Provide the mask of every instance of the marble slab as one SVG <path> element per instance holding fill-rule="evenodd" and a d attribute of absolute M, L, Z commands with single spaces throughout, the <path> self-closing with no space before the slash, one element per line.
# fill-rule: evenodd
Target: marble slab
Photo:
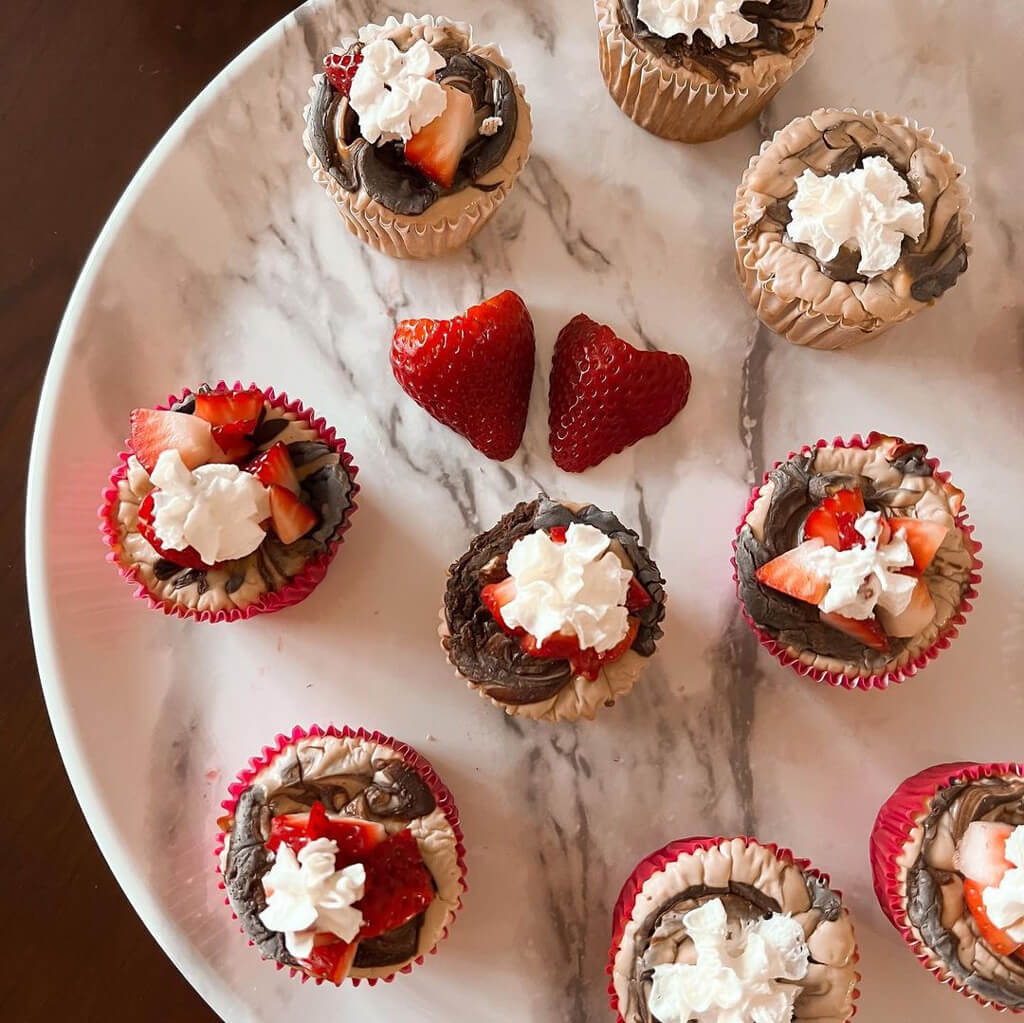
<path fill-rule="evenodd" d="M 474 245 L 441 263 L 402 266 L 350 240 L 303 163 L 300 114 L 313 63 L 347 27 L 403 9 L 386 3 L 307 3 L 232 64 L 174 128 L 117 209 L 71 302 L 43 397 L 29 500 L 29 578 L 41 674 L 62 750 L 93 829 L 125 890 L 164 949 L 226 1020 L 371 1019 L 578 1022 L 608 1019 L 604 969 L 612 903 L 633 862 L 675 836 L 751 832 L 808 856 L 847 893 L 862 947 L 862 1019 L 923 1023 L 983 1020 L 986 1011 L 945 991 L 918 966 L 880 913 L 871 891 L 866 842 L 877 807 L 904 776 L 940 760 L 1021 758 L 1024 547 L 1018 542 L 1022 475 L 1024 316 L 1021 311 L 1024 136 L 1019 124 L 1024 9 L 1018 0 L 834 0 L 813 58 L 756 125 L 700 149 L 664 142 L 636 129 L 608 99 L 598 70 L 594 19 L 588 2 L 449 0 L 441 13 L 474 21 L 480 37 L 500 40 L 535 106 L 534 156 L 513 195 Z M 376 990 L 303 987 L 257 961 L 219 901 L 212 853 L 217 807 L 234 772 L 280 729 L 326 721 L 374 726 L 422 748 L 457 795 L 467 836 L 470 890 L 451 937 L 426 967 Z M 955 646 L 917 679 L 882 695 L 831 691 L 789 674 L 758 648 L 736 612 L 729 546 L 750 486 L 772 461 L 807 441 L 876 428 L 929 444 L 965 491 L 986 562 L 980 602 Z M 188 385 L 224 377 L 276 386 L 313 405 L 347 436 L 364 484 L 352 530 L 326 580 L 301 608 L 229 627 L 198 627 L 149 613 L 103 560 L 94 510 L 132 409 Z M 758 327 L 734 280 L 730 205 L 740 174 L 761 140 L 793 117 L 824 104 L 879 109 L 918 117 L 969 167 L 978 213 L 971 271 L 940 305 L 877 343 L 843 355 L 795 349 Z M 509 720 L 453 680 L 434 633 L 446 565 L 507 508 L 541 490 L 610 507 L 639 528 L 666 575 L 671 599 L 662 652 L 636 691 L 594 723 L 560 728 Z M 510 463 L 488 462 L 414 406 L 393 383 L 386 356 L 393 325 L 402 316 L 447 315 L 508 286 L 525 296 L 536 319 L 539 355 L 526 445 Z M 582 309 L 645 346 L 685 353 L 695 375 L 691 403 L 669 428 L 580 477 L 553 467 L 546 445 L 546 374 L 557 329 Z"/>

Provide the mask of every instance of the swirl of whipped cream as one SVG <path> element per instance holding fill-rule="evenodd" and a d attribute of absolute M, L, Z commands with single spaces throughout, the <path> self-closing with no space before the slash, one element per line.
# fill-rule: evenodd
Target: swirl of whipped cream
<path fill-rule="evenodd" d="M 191 471 L 185 466 L 177 450 L 169 449 L 161 453 L 152 474 L 154 508 L 153 523 L 155 533 L 162 545 L 171 550 L 183 550 L 191 546 L 207 565 L 243 557 L 258 549 L 266 535 L 261 523 L 270 516 L 269 492 L 254 476 L 230 464 L 209 464 Z"/>
<path fill-rule="evenodd" d="M 1002 929 L 1015 941 L 1024 942 L 1024 826 L 1017 826 L 1007 839 L 1005 846 L 1005 859 L 1015 867 L 1005 873 L 998 886 L 989 886 L 982 891 L 982 898 L 986 911 L 993 924 Z"/>
<path fill-rule="evenodd" d="M 402 50 L 389 38 L 380 38 L 368 43 L 362 50 L 362 60 L 353 78 L 350 93 L 350 104 L 359 116 L 361 134 L 369 143 L 376 144 L 397 140 L 408 142 L 419 130 L 442 114 L 446 108 L 447 94 L 434 77 L 435 73 L 446 65 L 446 60 L 423 39 L 417 39 L 407 51 Z"/>
<path fill-rule="evenodd" d="M 297 854 L 284 842 L 278 848 L 274 864 L 261 879 L 268 903 L 259 918 L 268 929 L 284 933 L 286 949 L 297 959 L 307 959 L 313 951 L 315 933 L 332 933 L 348 943 L 356 937 L 363 923 L 363 913 L 352 906 L 364 896 L 366 875 L 364 864 L 356 863 L 335 871 L 335 859 L 338 849 L 336 841 L 324 837 L 309 842 Z"/>
<path fill-rule="evenodd" d="M 859 273 L 870 279 L 893 267 L 900 258 L 904 235 L 917 240 L 924 231 L 924 205 L 919 202 L 908 202 L 909 186 L 887 158 L 880 156 L 864 158 L 862 167 L 836 175 L 817 175 L 808 168 L 796 181 L 797 191 L 789 206 L 793 217 L 786 231 L 793 241 L 811 246 L 819 260 L 826 263 L 836 258 L 843 245 L 852 244 L 860 251 Z"/>
<path fill-rule="evenodd" d="M 801 924 L 783 913 L 737 927 L 731 926 L 721 899 L 714 899 L 682 916 L 682 922 L 696 950 L 696 962 L 655 965 L 649 1004 L 650 1012 L 663 1023 L 733 1023 L 757 1019 L 758 1023 L 790 1023 L 800 987 L 793 982 L 803 979 L 808 972 L 809 954 Z"/>
<path fill-rule="evenodd" d="M 574 634 L 582 649 L 593 649 L 599 653 L 612 649 L 624 639 L 628 630 L 628 613 L 625 603 L 632 574 L 611 550 L 608 536 L 593 526 L 574 523 L 568 527 L 564 544 L 555 543 L 545 531 L 539 530 L 516 541 L 507 555 L 507 568 L 516 585 L 516 596 L 502 607 L 502 616 L 508 626 L 523 628 L 540 643 L 556 633 Z"/>
<path fill-rule="evenodd" d="M 691 44 L 696 32 L 701 31 L 710 38 L 716 47 L 722 47 L 730 43 L 740 43 L 749 41 L 757 35 L 758 28 L 756 24 L 745 19 L 740 13 L 743 0 L 639 0 L 638 16 L 654 34 L 667 38 L 677 35 L 684 35 Z"/>
<path fill-rule="evenodd" d="M 895 616 L 901 614 L 908 606 L 917 583 L 914 577 L 902 574 L 898 571 L 914 564 L 904 530 L 900 529 L 887 544 L 879 546 L 881 512 L 866 512 L 855 521 L 855 528 L 865 540 L 864 544 L 842 552 L 828 545 L 810 554 L 809 559 L 812 565 L 829 577 L 831 585 L 820 605 L 821 611 L 859 620 L 870 618 L 878 605 Z"/>

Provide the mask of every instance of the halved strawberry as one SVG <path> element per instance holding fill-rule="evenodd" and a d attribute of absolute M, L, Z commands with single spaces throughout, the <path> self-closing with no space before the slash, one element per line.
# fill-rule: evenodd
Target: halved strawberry
<path fill-rule="evenodd" d="M 278 442 L 245 467 L 246 471 L 253 473 L 265 486 L 277 485 L 285 487 L 295 495 L 299 494 L 299 485 L 287 446 L 282 442 Z"/>
<path fill-rule="evenodd" d="M 842 489 L 827 498 L 809 514 L 804 526 L 804 538 L 820 538 L 828 545 L 838 550 L 847 550 L 864 544 L 864 539 L 855 527 L 855 522 L 866 510 L 861 491 L 857 489 Z"/>
<path fill-rule="evenodd" d="M 919 576 L 909 604 L 900 615 L 892 615 L 883 608 L 878 607 L 878 618 L 887 636 L 899 638 L 908 638 L 920 634 L 935 618 L 936 609 L 928 584 Z"/>
<path fill-rule="evenodd" d="M 501 612 L 503 606 L 513 600 L 516 594 L 516 582 L 511 576 L 501 582 L 487 585 L 481 588 L 481 600 L 484 606 L 504 630 L 511 631 L 505 622 Z"/>
<path fill-rule="evenodd" d="M 366 871 L 365 895 L 355 906 L 363 912 L 364 922 L 359 934 L 360 939 L 374 937 L 401 926 L 417 916 L 432 902 L 435 896 L 435 887 L 432 876 L 424 863 L 416 840 L 411 831 L 404 829 L 376 846 L 363 861 Z"/>
<path fill-rule="evenodd" d="M 358 946 L 358 941 L 348 943 L 329 933 L 319 933 L 314 936 L 314 947 L 308 959 L 304 961 L 311 974 L 339 985 L 344 981 L 354 960 Z"/>
<path fill-rule="evenodd" d="M 1004 956 L 1014 955 L 1021 947 L 1022 943 L 1016 941 L 1008 934 L 992 922 L 988 915 L 983 898 L 983 893 L 986 886 L 970 879 L 964 881 L 964 893 L 965 901 L 972 915 L 981 938 L 996 954 Z"/>
<path fill-rule="evenodd" d="M 293 543 L 311 531 L 317 524 L 319 519 L 315 511 L 284 486 L 275 484 L 269 487 L 269 497 L 273 530 L 283 544 Z"/>
<path fill-rule="evenodd" d="M 443 188 L 450 188 L 454 182 L 459 164 L 468 145 L 478 134 L 474 103 L 470 95 L 454 87 L 446 87 L 447 103 L 445 109 L 441 114 L 418 131 L 405 145 L 405 158 L 425 175 Z"/>
<path fill-rule="evenodd" d="M 183 413 L 145 409 L 134 409 L 131 414 L 130 447 L 146 470 L 152 472 L 161 453 L 167 450 L 177 450 L 185 466 L 191 470 L 208 463 L 220 463 L 226 460 L 223 452 L 214 439 L 210 424 L 201 418 Z"/>
<path fill-rule="evenodd" d="M 901 529 L 905 530 L 907 542 L 914 559 L 915 568 L 922 572 L 929 567 L 948 533 L 948 527 L 926 520 L 911 518 L 894 517 L 888 520 L 894 535 Z"/>
<path fill-rule="evenodd" d="M 264 396 L 256 389 L 231 393 L 199 393 L 195 395 L 195 415 L 215 426 L 227 426 L 248 427 L 244 432 L 251 433 L 257 425 L 264 406 Z"/>
<path fill-rule="evenodd" d="M 820 616 L 822 622 L 853 637 L 866 646 L 882 653 L 887 653 L 891 650 L 885 633 L 875 618 L 871 618 L 863 620 L 854 619 L 833 613 L 822 612 Z"/>
<path fill-rule="evenodd" d="M 1012 869 L 1012 864 L 1006 859 L 1005 852 L 1006 843 L 1014 829 L 1008 824 L 980 820 L 970 822 L 956 848 L 953 864 L 965 877 L 983 887 L 998 886 L 1008 870 Z"/>
<path fill-rule="evenodd" d="M 759 568 L 756 573 L 757 579 L 763 584 L 797 599 L 816 605 L 820 604 L 830 588 L 830 580 L 825 574 L 811 564 L 810 555 L 824 547 L 826 543 L 821 537 L 806 540 L 799 546 L 777 557 Z"/>
<path fill-rule="evenodd" d="M 196 550 L 190 546 L 182 550 L 171 549 L 164 546 L 157 537 L 154 524 L 154 492 L 150 492 L 144 499 L 138 511 L 138 532 L 156 551 L 163 558 L 185 568 L 204 570 L 213 567 L 204 563 Z"/>

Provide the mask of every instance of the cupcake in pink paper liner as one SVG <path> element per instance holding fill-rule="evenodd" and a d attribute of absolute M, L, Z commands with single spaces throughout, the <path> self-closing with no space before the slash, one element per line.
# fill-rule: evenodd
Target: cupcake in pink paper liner
<path fill-rule="evenodd" d="M 222 383 L 201 387 L 154 409 L 135 409 L 131 414 L 131 433 L 110 480 L 100 511 L 101 531 L 120 574 L 136 586 L 135 594 L 166 614 L 203 621 L 234 621 L 298 604 L 321 582 L 356 509 L 356 469 L 341 437 L 310 409 L 275 391 Z"/>
<path fill-rule="evenodd" d="M 904 781 L 880 809 L 869 843 L 875 892 L 883 910 L 915 955 L 936 978 L 957 991 L 999 1011 L 1024 1012 L 1024 763 L 950 763 L 929 768 Z"/>
<path fill-rule="evenodd" d="M 763 646 L 782 663 L 815 680 L 850 689 L 883 689 L 913 675 L 948 647 L 971 609 L 982 566 L 964 505 L 964 497 L 923 446 L 873 432 L 866 438 L 820 440 L 777 463 L 751 497 L 734 542 L 734 574 L 743 613 Z"/>
<path fill-rule="evenodd" d="M 610 1005 L 620 1023 L 713 1023 L 742 1018 L 771 1023 L 812 1020 L 822 1023 L 841 1023 L 854 1017 L 858 995 L 857 945 L 848 910 L 827 876 L 786 850 L 748 838 L 703 837 L 674 841 L 641 861 L 624 884 L 613 913 L 613 931 L 608 968 Z"/>
<path fill-rule="evenodd" d="M 466 890 L 463 838 L 453 797 L 426 759 L 398 740 L 361 729 L 313 726 L 280 736 L 245 768 L 229 788 L 216 849 L 221 887 L 241 929 L 261 956 L 306 982 L 388 982 L 422 962 L 446 936 Z"/>

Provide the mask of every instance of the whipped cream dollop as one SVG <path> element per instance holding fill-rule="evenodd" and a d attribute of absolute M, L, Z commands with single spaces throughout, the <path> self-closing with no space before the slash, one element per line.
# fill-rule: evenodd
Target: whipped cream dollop
<path fill-rule="evenodd" d="M 801 925 L 791 917 L 781 913 L 743 925 L 730 925 L 722 899 L 714 899 L 682 916 L 682 922 L 696 950 L 696 962 L 655 965 L 649 1001 L 650 1012 L 663 1023 L 786 1023 L 792 1020 L 795 1001 L 801 990 L 795 982 L 803 979 L 808 971 L 809 953 Z"/>
<path fill-rule="evenodd" d="M 909 604 L 918 580 L 912 576 L 901 574 L 898 570 L 914 565 L 914 560 L 903 529 L 898 530 L 886 544 L 880 546 L 881 513 L 867 511 L 856 520 L 855 528 L 865 540 L 865 544 L 842 552 L 828 545 L 808 555 L 811 566 L 829 577 L 831 585 L 820 605 L 822 611 L 860 620 L 870 618 L 879 606 L 893 615 L 900 615 Z"/>
<path fill-rule="evenodd" d="M 350 104 L 359 116 L 361 134 L 369 143 L 376 144 L 397 140 L 408 142 L 419 130 L 442 114 L 447 106 L 447 96 L 444 89 L 434 78 L 435 73 L 446 65 L 446 60 L 423 39 L 417 39 L 407 51 L 401 50 L 391 39 L 378 38 L 364 46 L 362 53 L 363 58 L 353 78 L 350 93 Z"/>
<path fill-rule="evenodd" d="M 867 157 L 860 168 L 836 175 L 818 175 L 808 168 L 796 181 L 797 191 L 789 206 L 793 217 L 786 231 L 793 241 L 809 245 L 823 263 L 834 260 L 844 245 L 851 245 L 860 252 L 859 273 L 871 278 L 893 267 L 899 260 L 905 235 L 917 241 L 924 230 L 924 205 L 919 202 L 908 202 L 909 185 L 885 156 Z"/>
<path fill-rule="evenodd" d="M 353 941 L 362 926 L 362 912 L 352 906 L 364 896 L 366 875 L 363 864 L 357 863 L 335 871 L 335 858 L 339 848 L 335 840 L 319 838 L 311 841 L 296 854 L 287 844 L 280 844 L 273 865 L 261 879 L 268 903 L 259 918 L 268 929 L 284 933 L 286 949 L 297 959 L 307 959 L 313 951 L 315 933 L 332 933 L 347 943 Z"/>
<path fill-rule="evenodd" d="M 1005 873 L 998 886 L 989 886 L 982 891 L 982 898 L 986 912 L 993 924 L 1002 929 L 1015 941 L 1024 943 L 1024 826 L 1017 826 L 1006 840 L 1004 856 L 1014 866 Z"/>
<path fill-rule="evenodd" d="M 150 479 L 155 489 L 153 523 L 155 534 L 164 548 L 181 551 L 191 546 L 207 565 L 247 556 L 259 547 L 266 535 L 261 523 L 270 516 L 269 492 L 253 475 L 230 464 L 203 465 L 191 472 L 184 464 L 177 450 L 169 449 L 160 454 Z"/>
<path fill-rule="evenodd" d="M 716 47 L 722 47 L 730 43 L 746 42 L 757 36 L 758 28 L 756 24 L 745 19 L 740 12 L 744 0 L 639 0 L 638 16 L 654 34 L 667 38 L 682 34 L 691 43 L 696 32 L 701 31 L 710 38 Z"/>
<path fill-rule="evenodd" d="M 611 550 L 608 536 L 593 526 L 573 522 L 567 529 L 564 543 L 555 543 L 543 529 L 516 540 L 507 557 L 507 568 L 516 585 L 516 596 L 502 607 L 502 616 L 508 626 L 523 628 L 540 643 L 556 633 L 575 634 L 581 648 L 604 652 L 612 649 L 624 639 L 628 630 L 628 613 L 625 603 L 632 574 Z"/>

